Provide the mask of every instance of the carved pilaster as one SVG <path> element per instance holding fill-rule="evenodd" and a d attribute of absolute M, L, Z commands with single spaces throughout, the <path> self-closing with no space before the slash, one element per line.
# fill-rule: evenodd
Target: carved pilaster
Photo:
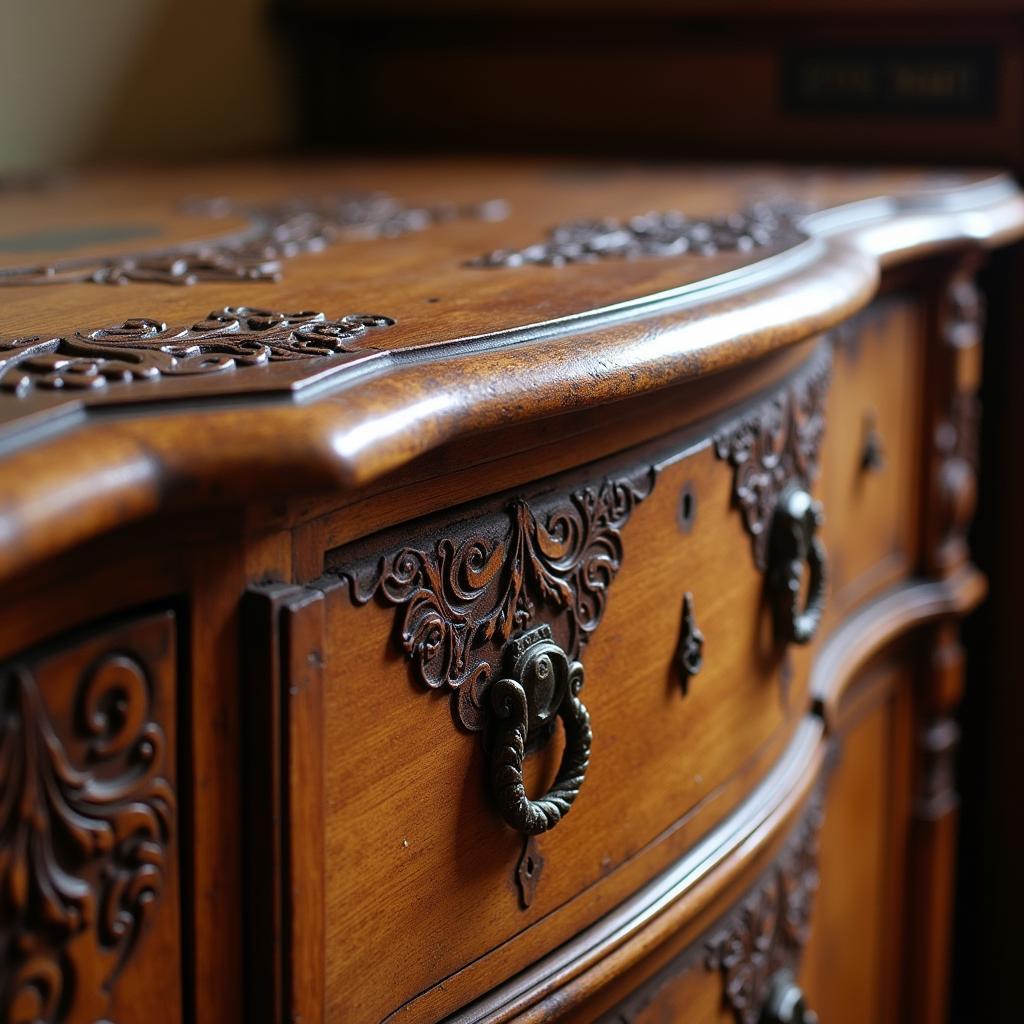
<path fill-rule="evenodd" d="M 966 535 L 976 507 L 978 446 L 980 410 L 977 394 L 981 369 L 981 344 L 984 320 L 984 302 L 974 280 L 979 261 L 972 257 L 965 260 L 950 277 L 938 304 L 936 337 L 932 355 L 932 386 L 930 398 L 930 421 L 933 450 L 930 488 L 932 499 L 928 504 L 926 528 L 928 566 L 935 572 L 947 573 L 968 559 Z"/>
<path fill-rule="evenodd" d="M 52 657 L 14 662 L 0 667 L 0 1020 L 16 1022 L 91 1022 L 116 1018 L 119 978 L 136 956 L 168 888 L 175 892 L 176 797 L 174 787 L 174 626 L 170 615 L 157 615 Z M 154 972 L 178 979 L 176 909 L 164 916 L 160 946 L 167 956 Z"/>

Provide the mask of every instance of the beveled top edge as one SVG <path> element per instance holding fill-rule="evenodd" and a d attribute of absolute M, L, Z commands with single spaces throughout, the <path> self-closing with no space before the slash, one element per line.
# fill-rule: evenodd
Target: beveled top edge
<path fill-rule="evenodd" d="M 829 329 L 867 304 L 876 292 L 881 268 L 964 246 L 992 247 L 1014 240 L 1024 232 L 1024 201 L 1008 176 L 1000 175 L 967 187 L 930 193 L 931 200 L 864 200 L 805 218 L 810 240 L 741 269 L 676 288 L 522 328 L 386 352 L 360 362 L 357 375 L 336 374 L 307 392 L 270 388 L 264 395 L 79 410 L 53 426 L 46 421 L 0 450 L 0 576 L 8 575 L 119 526 L 170 510 L 266 500 L 274 495 L 355 490 L 452 440 L 650 392 L 731 368 Z"/>

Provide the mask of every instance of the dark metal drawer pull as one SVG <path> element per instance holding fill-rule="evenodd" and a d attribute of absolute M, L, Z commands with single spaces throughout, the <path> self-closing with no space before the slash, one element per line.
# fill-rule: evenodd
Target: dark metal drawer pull
<path fill-rule="evenodd" d="M 801 486 L 791 485 L 780 496 L 772 521 L 769 558 L 769 584 L 777 634 L 783 642 L 806 644 L 813 638 L 820 624 L 825 604 L 827 580 L 827 556 L 817 531 L 823 520 L 822 507 Z M 805 564 L 810 572 L 805 606 L 800 607 Z"/>
<path fill-rule="evenodd" d="M 589 762 L 592 737 L 589 714 L 577 695 L 585 682 L 582 663 L 571 662 L 560 646 L 553 641 L 550 627 L 541 626 L 510 642 L 506 651 L 511 661 L 509 677 L 496 680 L 490 687 L 490 700 L 495 717 L 490 756 L 490 777 L 493 794 L 503 818 L 510 826 L 527 835 L 542 833 L 554 827 L 570 809 L 580 790 Z M 552 725 L 555 716 L 561 718 L 565 732 L 565 746 L 560 767 L 551 789 L 537 801 L 527 797 L 523 780 L 523 761 L 528 740 Z"/>
<path fill-rule="evenodd" d="M 795 980 L 791 971 L 783 968 L 773 977 L 769 994 L 760 1018 L 760 1024 L 818 1024 L 818 1015 L 807 1007 L 805 996 Z"/>

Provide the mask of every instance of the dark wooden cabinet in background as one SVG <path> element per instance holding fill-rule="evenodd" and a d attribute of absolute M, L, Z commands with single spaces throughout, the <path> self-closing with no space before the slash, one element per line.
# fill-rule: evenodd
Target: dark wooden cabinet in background
<path fill-rule="evenodd" d="M 4 257 L 0 351 L 0 568 L 5 580 L 0 619 L 0 1012 L 13 1021 L 731 1021 L 942 1022 L 947 1007 L 956 821 L 956 714 L 965 672 L 958 623 L 986 594 L 966 544 L 975 501 L 983 307 L 974 280 L 985 254 L 1024 232 L 1024 202 L 1009 178 L 987 173 L 815 172 L 766 167 L 630 168 L 485 161 L 282 165 L 243 175 L 229 165 L 187 179 L 170 170 L 92 178 L 2 200 L 18 234 L 58 219 L 87 238 L 98 204 L 116 192 L 124 232 L 144 213 L 162 237 L 145 251 L 127 250 L 106 226 L 85 249 Z"/>

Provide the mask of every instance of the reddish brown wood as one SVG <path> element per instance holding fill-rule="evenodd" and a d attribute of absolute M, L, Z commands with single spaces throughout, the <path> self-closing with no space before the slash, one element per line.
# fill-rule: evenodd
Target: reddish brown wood
<path fill-rule="evenodd" d="M 68 1002 L 42 1019 L 190 1019 L 539 1021 L 680 1015 L 696 1022 L 757 1020 L 781 968 L 790 966 L 823 1020 L 938 1020 L 943 1008 L 955 796 L 948 772 L 959 681 L 956 624 L 985 594 L 963 539 L 974 502 L 970 420 L 981 327 L 971 283 L 980 253 L 1024 231 L 1024 204 L 1005 178 L 739 170 L 617 170 L 586 180 L 576 166 L 483 163 L 205 172 L 196 180 L 247 205 L 225 210 L 211 255 L 196 248 L 212 211 L 172 212 L 176 180 L 163 173 L 91 178 L 47 201 L 0 199 L 17 231 L 76 217 L 114 193 L 160 224 L 162 257 L 101 247 L 79 255 L 41 253 L 64 283 L 32 284 L 0 267 L 5 338 L 41 331 L 50 350 L 21 363 L 29 383 L 3 396 L 0 658 L 32 669 L 62 745 L 77 710 L 69 668 L 86 672 L 102 632 L 162 621 L 174 640 L 148 676 L 174 756 L 164 774 L 176 793 L 162 897 L 102 1007 Z M 823 502 L 830 586 L 819 632 L 807 647 L 781 639 L 771 604 L 778 503 L 795 486 Z M 583 781 L 530 842 L 514 829 L 520 755 L 529 799 L 549 791 L 563 755 L 567 700 L 516 664 L 538 626 L 563 650 L 552 668 L 579 661 L 592 742 Z M 235 232 L 297 191 L 318 199 L 262 270 Z M 403 200 L 377 209 L 359 241 L 327 191 L 364 182 Z M 787 849 L 829 759 L 819 866 Z M 815 204 L 819 211 L 719 220 L 765 191 Z M 167 352 L 163 330 L 144 324 L 88 335 L 139 315 L 198 325 Z M 393 327 L 323 322 L 306 310 L 393 314 Z M 15 981 L 25 943 L 1 947 L 0 992 Z M 9 682 L 0 712 L 3 742 L 23 736 Z M 207 311 L 246 302 L 294 312 L 282 318 L 249 310 L 200 323 Z M 74 948 L 75 970 L 97 979 L 105 956 Z M 509 201 L 505 220 L 480 219 L 477 204 L 496 195 Z M 123 381 L 113 371 L 136 358 L 161 378 Z M 510 718 L 516 684 L 528 695 L 523 737 Z M 118 290 L 80 279 L 88 268 L 126 281 Z M 582 216 L 616 218 L 616 224 L 550 230 Z M 95 344 L 96 367 L 57 364 Z M 517 251 L 526 265 L 501 257 L 466 266 L 495 248 Z M 93 383 L 89 402 L 64 401 L 75 383 Z M 772 891 L 792 915 L 767 925 Z M 700 228 L 663 213 L 676 206 L 708 221 Z M 46 807 L 19 783 L 8 788 L 28 808 Z M 759 923 L 771 934 L 766 959 L 750 936 Z M 0 829 L 0 870 L 18 847 Z M 214 359 L 195 386 L 181 373 Z M 17 918 L 21 935 L 57 934 Z M 333 340 L 344 353 L 309 351 Z"/>

